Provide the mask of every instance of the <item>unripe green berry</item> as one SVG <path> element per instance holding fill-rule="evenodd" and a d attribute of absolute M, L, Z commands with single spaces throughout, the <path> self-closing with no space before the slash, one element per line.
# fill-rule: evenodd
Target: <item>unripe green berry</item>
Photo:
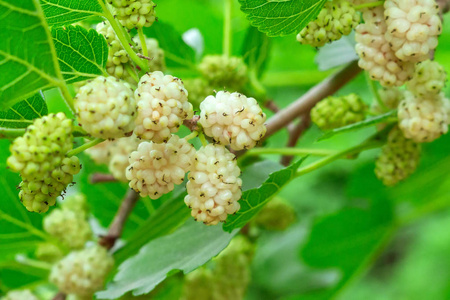
<path fill-rule="evenodd" d="M 276 197 L 268 202 L 258 214 L 255 219 L 254 222 L 257 226 L 267 230 L 277 230 L 281 231 L 286 229 L 295 222 L 296 218 L 295 210 L 293 208 L 290 204 L 282 200 L 281 198 Z"/>
<path fill-rule="evenodd" d="M 225 88 L 231 90 L 232 92 L 237 91 L 241 91 L 248 79 L 247 67 L 242 59 L 237 57 L 230 57 L 222 55 L 206 55 L 203 59 L 199 66 L 199 70 L 203 76 L 211 86 L 221 89 Z"/>

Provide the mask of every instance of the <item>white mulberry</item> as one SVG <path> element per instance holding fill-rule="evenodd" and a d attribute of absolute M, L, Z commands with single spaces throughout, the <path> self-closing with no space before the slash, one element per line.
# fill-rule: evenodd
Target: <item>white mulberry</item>
<path fill-rule="evenodd" d="M 231 57 L 223 55 L 206 55 L 198 66 L 199 70 L 203 77 L 207 80 L 210 85 L 221 89 L 225 88 L 240 91 L 247 81 L 248 79 L 247 67 L 242 58 L 236 57 Z"/>
<path fill-rule="evenodd" d="M 170 75 L 164 75 L 161 71 L 156 71 L 152 73 L 148 73 L 141 78 L 135 94 L 137 101 L 137 111 L 136 126 L 134 132 L 137 137 L 158 143 L 165 142 L 171 137 L 171 134 L 177 132 L 179 128 L 185 119 L 192 118 L 193 114 L 193 107 L 188 101 L 187 96 L 188 94 L 181 80 Z"/>
<path fill-rule="evenodd" d="M 238 202 L 242 194 L 241 190 L 242 182 L 240 178 L 240 170 L 237 164 L 235 155 L 231 153 L 223 146 L 209 144 L 199 149 L 196 154 L 194 164 L 189 175 L 189 180 L 186 186 L 188 195 L 184 199 L 187 206 L 192 210 L 191 214 L 197 221 L 202 222 L 208 225 L 214 225 L 226 220 L 227 216 L 234 213 L 239 210 L 240 206 Z"/>
<path fill-rule="evenodd" d="M 442 30 L 442 24 L 439 15 L 439 7 L 434 0 L 413 0 L 409 1 L 397 0 L 386 0 L 384 4 L 385 10 L 385 17 L 387 28 L 385 36 L 395 54 L 400 60 L 416 62 L 423 61 L 429 59 L 430 52 L 436 48 L 438 44 L 438 36 Z"/>
<path fill-rule="evenodd" d="M 107 2 L 113 5 L 116 9 L 116 15 L 123 25 L 129 29 L 146 27 L 150 27 L 156 19 L 155 14 L 155 10 L 156 5 L 150 0 L 108 0 Z"/>
<path fill-rule="evenodd" d="M 374 80 L 380 81 L 380 84 L 387 87 L 392 86 L 401 86 L 412 77 L 414 70 L 414 62 L 402 62 L 396 56 L 385 37 L 386 25 L 384 18 L 384 12 L 382 7 L 377 7 L 363 12 L 364 23 L 357 25 L 355 38 L 357 43 L 355 47 L 357 53 L 360 58 L 358 63 L 361 68 L 369 72 L 370 77 Z"/>
<path fill-rule="evenodd" d="M 429 99 L 420 99 L 412 94 L 411 92 L 405 92 L 405 98 L 399 105 L 398 112 L 399 126 L 405 137 L 413 140 L 418 143 L 431 142 L 447 132 L 448 130 L 448 120 L 447 107 L 449 100 L 442 94 L 435 98 Z"/>
<path fill-rule="evenodd" d="M 445 85 L 446 79 L 446 73 L 443 67 L 437 62 L 428 60 L 417 64 L 415 70 L 413 77 L 407 84 L 407 89 L 417 96 L 428 98 L 436 96 L 440 94 Z"/>
<path fill-rule="evenodd" d="M 338 40 L 344 35 L 348 35 L 360 22 L 360 15 L 354 8 L 352 4 L 347 1 L 337 0 L 330 2 L 326 2 L 318 17 L 303 28 L 297 36 L 298 41 L 303 44 L 308 44 L 314 47 L 323 47 L 326 43 Z"/>
<path fill-rule="evenodd" d="M 7 293 L 5 297 L 2 298 L 2 300 L 39 300 L 39 298 L 34 295 L 30 290 L 26 289 L 24 290 L 13 290 Z"/>
<path fill-rule="evenodd" d="M 252 149 L 262 138 L 266 132 L 266 128 L 264 124 L 266 116 L 255 99 L 239 93 L 231 93 L 224 91 L 220 91 L 214 96 L 208 96 L 200 105 L 201 114 L 199 122 L 202 126 L 205 134 L 213 138 L 214 142 L 223 145 L 230 145 L 233 150 Z"/>
<path fill-rule="evenodd" d="M 93 136 L 99 138 L 109 139 L 122 137 L 133 131 L 134 127 L 134 120 L 136 117 L 136 103 L 132 90 L 128 84 L 113 77 L 106 77 L 101 76 L 89 82 L 79 90 L 75 98 L 75 108 L 79 122 L 86 131 Z"/>
<path fill-rule="evenodd" d="M 184 139 L 180 139 L 178 136 L 174 135 L 166 143 L 142 142 L 139 146 L 137 150 L 131 153 L 129 161 L 130 164 L 126 171 L 126 178 L 130 181 L 129 186 L 139 193 L 143 197 L 148 196 L 152 199 L 157 199 L 163 195 L 173 190 L 175 184 L 181 184 L 184 180 L 185 175 L 190 169 L 192 165 L 195 152 L 194 147 Z"/>
<path fill-rule="evenodd" d="M 52 268 L 49 278 L 51 282 L 55 284 L 61 292 L 68 294 L 74 294 L 83 297 L 92 297 L 95 292 L 103 288 L 105 279 L 108 273 L 112 268 L 114 264 L 112 256 L 108 253 L 106 249 L 96 244 L 95 246 L 78 251 L 74 251 L 70 253 L 56 264 Z"/>

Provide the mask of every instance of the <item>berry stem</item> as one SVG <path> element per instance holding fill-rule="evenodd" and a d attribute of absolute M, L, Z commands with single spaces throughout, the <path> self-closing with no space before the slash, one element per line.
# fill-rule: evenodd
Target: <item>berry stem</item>
<path fill-rule="evenodd" d="M 385 1 L 376 1 L 376 2 L 360 4 L 361 5 L 354 6 L 355 11 L 356 10 L 360 10 L 366 8 L 371 8 L 383 5 Z"/>
<path fill-rule="evenodd" d="M 52 266 L 52 264 L 37 260 L 32 259 L 24 255 L 17 255 L 16 257 L 16 261 L 21 264 L 31 267 L 44 270 L 51 270 Z"/>
<path fill-rule="evenodd" d="M 74 156 L 82 152 L 87 149 L 96 145 L 104 141 L 104 139 L 97 138 L 93 140 L 86 143 L 79 147 L 68 152 L 67 152 L 66 156 L 69 157 Z"/>
<path fill-rule="evenodd" d="M 208 143 L 203 132 L 199 132 L 198 136 L 202 144 L 202 146 L 204 146 L 208 145 Z"/>
<path fill-rule="evenodd" d="M 377 88 L 376 85 L 375 81 L 371 79 L 369 73 L 365 71 L 365 75 L 367 83 L 372 94 L 375 99 L 380 107 L 381 107 L 383 111 L 389 111 L 389 109 L 385 104 L 381 98 Z"/>
<path fill-rule="evenodd" d="M 111 174 L 109 174 L 95 173 L 91 175 L 90 178 L 89 182 L 92 184 L 102 183 L 111 182 L 117 182 L 117 179 Z"/>
<path fill-rule="evenodd" d="M 223 54 L 228 57 L 229 57 L 231 53 L 232 31 L 231 27 L 232 9 L 233 0 L 224 0 L 224 4 L 225 6 L 224 11 L 224 15 L 223 36 Z"/>
<path fill-rule="evenodd" d="M 142 54 L 147 57 L 149 56 L 149 55 L 146 43 L 146 39 L 145 35 L 143 31 L 143 28 L 139 28 L 138 31 L 138 33 L 142 49 Z"/>
<path fill-rule="evenodd" d="M 128 54 L 135 64 L 139 66 L 145 72 L 149 71 L 148 63 L 138 57 L 131 47 L 121 26 L 111 13 L 105 3 L 101 0 L 97 0 L 101 7 L 103 11 L 103 15 L 110 23 L 122 45 Z"/>
<path fill-rule="evenodd" d="M 255 148 L 250 150 L 243 155 L 240 159 L 250 156 L 257 156 L 267 154 L 283 155 L 296 156 L 304 155 L 321 156 L 330 156 L 336 154 L 337 152 L 332 150 L 326 149 L 316 149 L 296 148 Z"/>
<path fill-rule="evenodd" d="M 59 89 L 62 96 L 65 101 L 66 104 L 72 112 L 73 113 L 75 113 L 74 102 L 74 101 L 70 92 L 65 82 L 64 82 L 59 85 Z"/>
<path fill-rule="evenodd" d="M 132 65 L 128 63 L 124 65 L 126 66 L 125 67 L 129 74 L 133 79 L 134 80 L 135 80 L 137 84 L 139 81 L 138 75 L 136 74 L 135 69 L 131 66 Z"/>
<path fill-rule="evenodd" d="M 187 141 L 189 141 L 189 140 L 194 138 L 198 136 L 200 134 L 196 131 L 194 131 L 192 132 L 183 138 Z"/>
<path fill-rule="evenodd" d="M 21 136 L 25 134 L 25 129 L 19 128 L 0 128 L 0 139 L 7 138 L 15 138 Z"/>
<path fill-rule="evenodd" d="M 267 91 L 266 90 L 264 86 L 262 85 L 257 76 L 257 73 L 254 67 L 249 72 L 249 80 L 250 84 L 257 96 L 257 97 L 261 99 L 261 101 L 266 102 Z"/>

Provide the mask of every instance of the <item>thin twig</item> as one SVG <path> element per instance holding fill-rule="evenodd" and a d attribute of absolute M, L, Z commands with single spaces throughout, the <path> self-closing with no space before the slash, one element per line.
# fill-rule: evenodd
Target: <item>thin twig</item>
<path fill-rule="evenodd" d="M 91 184 L 102 183 L 112 182 L 116 182 L 117 180 L 112 174 L 94 173 L 90 178 L 90 182 Z"/>
<path fill-rule="evenodd" d="M 280 110 L 276 103 L 272 100 L 268 100 L 264 105 L 266 108 L 275 113 L 279 112 Z"/>
<path fill-rule="evenodd" d="M 127 219 L 139 199 L 139 194 L 134 191 L 130 189 L 127 193 L 121 205 L 109 227 L 107 235 L 102 237 L 99 244 L 108 249 L 111 249 L 115 243 L 120 237 Z"/>
<path fill-rule="evenodd" d="M 53 300 L 65 300 L 66 298 L 66 294 L 62 293 L 63 292 L 58 292 L 53 298 Z"/>
<path fill-rule="evenodd" d="M 197 126 L 198 121 L 200 118 L 200 116 L 195 115 L 192 119 L 184 120 L 183 125 L 187 127 L 190 131 L 194 131 L 198 130 L 198 124 Z"/>
<path fill-rule="evenodd" d="M 137 53 L 137 55 L 138 57 L 149 61 L 153 60 L 153 58 L 151 58 L 140 53 Z"/>
<path fill-rule="evenodd" d="M 297 142 L 304 132 L 304 131 L 310 127 L 311 122 L 310 113 L 308 112 L 302 116 L 300 122 L 297 124 L 293 124 L 289 125 L 288 129 L 289 131 L 289 137 L 287 145 L 287 147 L 295 147 L 297 143 Z M 295 156 L 283 156 L 281 159 L 281 164 L 285 165 L 285 166 L 289 165 L 292 160 Z"/>

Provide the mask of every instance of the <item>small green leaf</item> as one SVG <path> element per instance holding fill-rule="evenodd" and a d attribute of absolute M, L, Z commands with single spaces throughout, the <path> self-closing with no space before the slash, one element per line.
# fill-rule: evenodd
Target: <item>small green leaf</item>
<path fill-rule="evenodd" d="M 62 79 L 56 57 L 54 46 L 38 0 L 5 1 L 0 0 L 0 47 L 0 97 L 0 109 L 5 109 L 10 107 L 20 100 L 30 97 L 39 90 L 43 90 L 62 83 Z"/>
<path fill-rule="evenodd" d="M 147 37 L 151 37 L 157 39 L 160 47 L 164 50 L 166 62 L 167 67 L 186 67 L 190 68 L 194 66 L 195 58 L 195 54 L 194 50 L 185 43 L 182 38 L 181 34 L 178 33 L 172 25 L 165 23 L 161 21 L 158 21 L 150 27 L 145 27 L 144 32 Z"/>
<path fill-rule="evenodd" d="M 47 21 L 50 26 L 59 26 L 68 24 L 72 24 L 83 20 L 95 14 L 98 15 L 102 13 L 102 9 L 97 0 L 40 0 L 41 5 Z"/>
<path fill-rule="evenodd" d="M 342 127 L 331 130 L 325 133 L 317 140 L 319 141 L 331 138 L 335 135 L 348 132 L 354 131 L 381 123 L 385 122 L 391 119 L 396 117 L 397 113 L 397 110 L 393 110 L 384 114 L 372 117 L 364 120 L 360 122 L 355 123 Z"/>
<path fill-rule="evenodd" d="M 52 27 L 52 34 L 60 65 L 61 71 L 65 80 L 69 83 L 72 83 L 93 78 L 104 74 L 104 70 L 108 56 L 108 47 L 105 38 L 94 29 L 87 30 L 80 26 Z"/>
<path fill-rule="evenodd" d="M 297 170 L 304 160 L 303 158 L 290 166 L 281 170 L 271 173 L 269 177 L 261 186 L 245 191 L 242 196 L 241 200 L 239 202 L 241 206 L 239 210 L 236 214 L 229 216 L 226 222 L 223 226 L 223 230 L 230 232 L 235 229 L 242 227 L 253 218 L 274 195 L 285 185 L 294 178 Z"/>
<path fill-rule="evenodd" d="M 0 127 L 7 128 L 25 128 L 32 124 L 34 119 L 47 115 L 48 111 L 47 106 L 43 98 L 42 94 L 38 93 L 27 99 L 17 103 L 6 111 L 0 111 Z"/>
<path fill-rule="evenodd" d="M 172 274 L 178 270 L 182 270 L 185 274 L 190 272 L 208 261 L 226 247 L 232 238 L 238 232 L 228 233 L 224 232 L 220 226 L 208 226 L 190 219 L 185 224 L 169 235 L 158 238 L 145 245 L 138 254 L 130 258 L 119 266 L 119 270 L 112 283 L 107 286 L 107 289 L 96 294 L 99 299 L 117 299 L 122 295 L 130 291 L 135 295 L 140 295 L 148 293 L 167 277 L 168 273 Z"/>
<path fill-rule="evenodd" d="M 251 24 L 269 36 L 282 36 L 297 32 L 304 28 L 308 23 L 316 18 L 323 6 L 328 0 L 239 0 L 241 6 L 241 10 L 248 15 L 247 16 Z"/>
<path fill-rule="evenodd" d="M 255 70 L 259 78 L 262 74 L 266 65 L 268 56 L 270 52 L 271 46 L 270 40 L 267 35 L 263 34 L 254 27 L 249 27 L 245 38 L 243 41 L 241 53 L 243 57 L 245 62 L 249 68 Z"/>

